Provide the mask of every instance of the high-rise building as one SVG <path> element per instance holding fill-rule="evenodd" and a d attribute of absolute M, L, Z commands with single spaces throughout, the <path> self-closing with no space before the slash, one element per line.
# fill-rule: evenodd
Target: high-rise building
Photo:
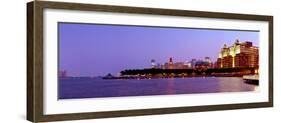
<path fill-rule="evenodd" d="M 205 56 L 204 61 L 210 64 L 212 63 L 210 57 L 206 57 Z"/>
<path fill-rule="evenodd" d="M 237 39 L 233 45 L 229 47 L 228 48 L 226 44 L 225 43 L 219 54 L 219 58 L 217 60 L 217 64 L 216 66 L 220 68 L 225 68 L 242 67 L 256 67 L 258 66 L 259 54 L 258 47 L 254 46 L 253 46 L 252 42 L 247 41 L 245 42 L 240 43 Z"/>
<path fill-rule="evenodd" d="M 187 68 L 191 68 L 191 62 L 190 62 L 186 60 L 184 63 L 184 67 Z"/>
<path fill-rule="evenodd" d="M 156 68 L 157 65 L 155 60 L 153 58 L 151 61 L 151 68 Z"/>
<path fill-rule="evenodd" d="M 170 56 L 168 64 L 168 69 L 174 69 L 174 65 L 173 60 Z"/>
<path fill-rule="evenodd" d="M 61 78 L 67 77 L 67 71 L 65 70 L 61 70 L 63 71 L 59 71 L 59 75 L 57 75 Z"/>
<path fill-rule="evenodd" d="M 174 65 L 174 69 L 186 69 L 184 63 L 185 62 L 175 62 Z"/>
<path fill-rule="evenodd" d="M 191 67 L 194 68 L 195 68 L 195 67 L 197 60 L 196 59 L 192 59 L 191 62 Z"/>

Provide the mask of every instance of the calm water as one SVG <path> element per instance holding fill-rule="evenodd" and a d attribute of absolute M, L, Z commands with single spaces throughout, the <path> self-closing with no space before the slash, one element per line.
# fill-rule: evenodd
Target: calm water
<path fill-rule="evenodd" d="M 59 99 L 85 98 L 109 97 L 132 96 L 157 95 L 182 94 L 205 93 L 230 92 L 238 92 L 253 91 L 259 86 L 244 83 L 242 78 L 236 77 L 207 77 L 205 78 L 201 77 L 196 78 L 181 78 L 159 79 L 149 79 L 151 80 L 146 79 L 138 80 L 134 79 L 120 80 L 108 80 L 87 78 L 75 79 L 59 79 Z"/>

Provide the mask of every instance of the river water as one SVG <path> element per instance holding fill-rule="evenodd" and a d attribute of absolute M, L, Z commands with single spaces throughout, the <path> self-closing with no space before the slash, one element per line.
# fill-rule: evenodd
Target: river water
<path fill-rule="evenodd" d="M 135 79 L 128 79 L 122 80 L 114 79 L 104 80 L 100 78 L 67 78 L 59 79 L 58 87 L 59 91 L 58 95 L 59 99 L 90 98 L 113 97 L 134 96 L 159 95 L 184 94 L 207 93 L 230 92 L 238 92 L 255 91 L 258 87 L 257 85 L 253 85 L 244 83 L 242 77 L 196 77 L 194 78 L 186 78 L 152 79 L 143 79 L 139 80 Z"/>

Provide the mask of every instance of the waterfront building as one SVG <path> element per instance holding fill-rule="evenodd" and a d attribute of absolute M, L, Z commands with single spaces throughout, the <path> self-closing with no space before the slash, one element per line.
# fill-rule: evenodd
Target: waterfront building
<path fill-rule="evenodd" d="M 169 61 L 165 63 L 162 65 L 161 66 L 162 69 L 174 69 L 174 63 L 172 58 L 169 58 Z"/>
<path fill-rule="evenodd" d="M 257 53 L 259 52 L 258 47 L 254 46 L 253 46 L 252 42 L 247 41 L 243 42 L 240 43 L 237 39 L 233 45 L 228 47 L 225 43 L 219 54 L 219 58 L 218 58 L 216 63 L 218 68 L 226 68 L 243 67 L 258 67 L 259 54 Z"/>
<path fill-rule="evenodd" d="M 152 59 L 151 62 L 151 68 L 166 69 L 189 69 L 193 68 L 194 69 L 199 67 L 197 66 L 203 66 L 207 68 L 211 68 L 213 67 L 213 63 L 211 62 L 210 57 L 205 57 L 205 59 L 204 60 L 200 60 L 192 59 L 191 61 L 187 61 L 187 60 L 184 62 L 175 62 L 174 63 L 173 58 L 169 58 L 168 62 L 167 62 L 163 64 L 158 64 L 154 62 L 156 61 Z"/>
<path fill-rule="evenodd" d="M 65 70 L 61 70 L 63 71 L 59 71 L 59 75 L 57 75 L 61 78 L 63 78 L 67 77 L 67 71 Z"/>
<path fill-rule="evenodd" d="M 184 64 L 184 62 L 178 62 L 174 63 L 174 69 L 187 69 Z"/>
<path fill-rule="evenodd" d="M 210 57 L 205 57 L 204 60 L 204 62 L 206 62 L 210 64 L 212 63 Z"/>
<path fill-rule="evenodd" d="M 191 68 L 191 62 L 190 62 L 186 60 L 184 63 L 184 66 L 187 68 Z"/>
<path fill-rule="evenodd" d="M 168 64 L 168 69 L 174 69 L 174 65 L 173 60 L 170 56 Z"/>
<path fill-rule="evenodd" d="M 197 60 L 196 59 L 192 59 L 191 62 L 191 68 L 195 68 L 195 67 Z"/>
<path fill-rule="evenodd" d="M 189 68 L 189 64 L 188 64 L 185 62 L 174 62 L 172 58 L 169 58 L 169 61 L 165 63 L 162 65 L 161 64 L 159 68 L 166 69 L 188 69 Z"/>
<path fill-rule="evenodd" d="M 153 58 L 151 61 L 151 68 L 157 68 L 157 65 L 155 60 Z"/>
<path fill-rule="evenodd" d="M 157 69 L 161 68 L 161 64 L 159 63 L 157 63 L 156 66 L 156 68 L 159 68 Z"/>
<path fill-rule="evenodd" d="M 211 63 L 204 60 L 198 60 L 195 65 L 195 68 L 198 69 L 207 69 L 212 67 L 212 64 Z"/>

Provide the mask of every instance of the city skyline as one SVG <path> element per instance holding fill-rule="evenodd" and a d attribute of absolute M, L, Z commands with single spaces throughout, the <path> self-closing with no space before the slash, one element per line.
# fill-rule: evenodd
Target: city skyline
<path fill-rule="evenodd" d="M 202 59 L 205 57 L 210 57 L 211 61 L 215 62 L 218 57 L 218 53 L 219 53 L 224 44 L 231 45 L 237 38 L 241 41 L 252 41 L 254 46 L 259 46 L 259 32 L 255 31 L 220 30 L 204 29 L 178 28 L 145 27 L 138 26 L 110 25 L 82 24 L 59 23 L 59 70 L 66 70 L 70 76 L 103 76 L 109 73 L 116 74 L 125 69 L 133 69 L 146 68 L 150 66 L 150 60 L 155 59 L 158 63 L 163 63 L 167 62 L 169 58 L 173 58 L 175 62 L 180 62 L 191 61 L 191 59 Z"/>

